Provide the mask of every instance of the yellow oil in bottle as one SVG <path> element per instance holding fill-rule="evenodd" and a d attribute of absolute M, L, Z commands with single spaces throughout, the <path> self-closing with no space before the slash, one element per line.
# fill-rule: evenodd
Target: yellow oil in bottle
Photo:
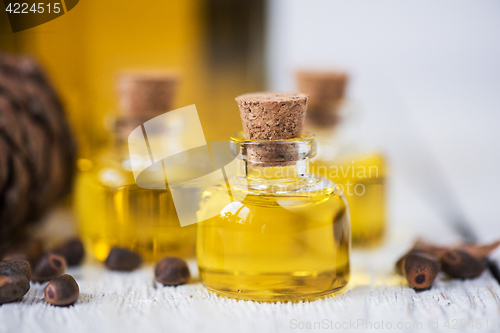
<path fill-rule="evenodd" d="M 194 256 L 195 244 L 195 225 L 181 227 L 176 212 L 170 191 L 166 189 L 146 189 L 138 187 L 135 183 L 132 171 L 127 168 L 126 158 L 121 158 L 108 150 L 95 160 L 81 159 L 77 162 L 80 170 L 75 188 L 75 205 L 79 221 L 80 231 L 86 246 L 96 259 L 105 260 L 112 246 L 121 246 L 130 248 L 142 255 L 145 260 L 153 261 L 165 256 L 177 256 L 187 258 Z"/>
<path fill-rule="evenodd" d="M 318 154 L 311 162 L 313 172 L 328 178 L 333 181 L 346 197 L 350 209 L 352 237 L 353 246 L 362 247 L 368 247 L 380 244 L 385 233 L 386 225 L 385 188 L 386 170 L 384 157 L 377 152 L 373 153 L 369 150 L 359 149 L 359 130 L 356 105 L 345 99 L 345 94 L 349 77 L 348 73 L 342 71 L 324 70 L 315 71 L 307 70 L 301 70 L 296 73 L 297 83 L 300 91 L 309 95 L 309 108 L 306 120 L 306 129 L 317 135 L 318 145 Z"/>
<path fill-rule="evenodd" d="M 350 270 L 349 261 L 350 237 L 348 210 L 343 197 L 334 193 L 333 184 L 326 179 L 312 176 L 282 180 L 283 174 L 295 173 L 294 167 L 268 167 L 258 172 L 260 178 L 252 179 L 251 166 L 246 165 L 246 171 L 249 188 L 242 190 L 230 186 L 234 198 L 245 198 L 224 206 L 226 185 L 222 184 L 205 191 L 198 215 L 199 220 L 204 220 L 197 224 L 197 257 L 201 281 L 208 288 L 222 295 L 242 299 L 261 301 L 276 301 L 309 299 L 330 293 L 348 284 Z M 298 186 L 293 190 L 284 190 L 290 186 Z"/>
<path fill-rule="evenodd" d="M 354 246 L 374 246 L 379 244 L 383 239 L 386 227 L 385 192 L 385 179 L 386 171 L 385 162 L 383 156 L 377 153 L 362 155 L 347 155 L 343 157 L 335 159 L 324 159 L 319 156 L 311 161 L 312 169 L 314 173 L 318 174 L 331 179 L 342 192 L 347 200 L 350 209 L 352 242 Z"/>

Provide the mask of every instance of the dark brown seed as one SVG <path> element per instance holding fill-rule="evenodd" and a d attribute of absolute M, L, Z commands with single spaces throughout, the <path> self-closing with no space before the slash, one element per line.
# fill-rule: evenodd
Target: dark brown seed
<path fill-rule="evenodd" d="M 75 238 L 67 241 L 59 246 L 53 252 L 60 255 L 65 256 L 68 266 L 72 266 L 79 265 L 82 261 L 84 257 L 85 251 L 84 253 L 84 248 L 82 242 L 78 239 Z"/>
<path fill-rule="evenodd" d="M 30 284 L 28 280 L 25 275 L 17 271 L 10 269 L 4 269 L 0 274 L 0 304 L 11 302 L 19 300 L 27 293 L 30 288 Z"/>
<path fill-rule="evenodd" d="M 179 258 L 173 257 L 166 257 L 158 262 L 155 269 L 155 280 L 166 286 L 175 286 L 187 283 L 190 277 L 190 272 L 188 267 L 185 261 Z"/>
<path fill-rule="evenodd" d="M 474 278 L 480 275 L 487 267 L 485 259 L 479 259 L 462 250 L 458 249 L 453 249 L 446 252 L 441 259 L 441 262 L 443 271 L 452 277 L 457 278 L 465 279 Z"/>
<path fill-rule="evenodd" d="M 403 266 L 404 260 L 408 254 L 414 252 L 418 252 L 425 253 L 434 257 L 439 260 L 442 256 L 450 248 L 437 246 L 423 241 L 419 239 L 414 244 L 410 250 L 395 263 L 396 270 L 399 274 L 404 275 L 404 268 Z"/>
<path fill-rule="evenodd" d="M 401 263 L 403 272 L 410 286 L 415 289 L 427 289 L 431 287 L 440 270 L 440 264 L 437 258 L 427 253 L 418 251 L 410 251 L 404 258 Z"/>
<path fill-rule="evenodd" d="M 74 278 L 68 274 L 64 274 L 49 282 L 45 288 L 44 295 L 45 300 L 49 303 L 53 305 L 60 306 L 67 306 L 75 303 L 78 298 L 79 294 L 79 287 Z"/>
<path fill-rule="evenodd" d="M 142 262 L 141 257 L 136 253 L 132 251 L 125 248 L 117 247 L 113 247 L 110 252 L 105 262 L 106 267 L 111 270 L 124 271 L 130 271 L 134 270 L 139 267 Z"/>
<path fill-rule="evenodd" d="M 63 274 L 67 266 L 66 259 L 62 256 L 55 254 L 51 253 L 43 256 L 36 264 L 34 269 L 32 273 L 32 281 L 45 282 L 53 279 Z"/>
<path fill-rule="evenodd" d="M 27 260 L 17 259 L 12 259 L 14 260 L 9 260 L 0 262 L 0 274 L 5 270 L 12 270 L 24 275 L 30 282 L 31 278 L 31 269 L 30 265 Z"/>

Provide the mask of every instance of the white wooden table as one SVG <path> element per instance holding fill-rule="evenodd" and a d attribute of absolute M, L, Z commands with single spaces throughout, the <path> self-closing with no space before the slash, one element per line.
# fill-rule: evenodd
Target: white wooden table
<path fill-rule="evenodd" d="M 419 214 L 411 214 L 411 209 L 406 212 L 407 217 L 398 224 L 391 225 L 390 234 L 384 246 L 374 251 L 354 251 L 352 257 L 353 269 L 351 282 L 343 292 L 337 295 L 312 302 L 270 304 L 240 301 L 218 297 L 204 289 L 197 278 L 195 261 L 189 263 L 194 277 L 189 284 L 177 287 L 164 287 L 153 283 L 153 266 L 147 265 L 132 273 L 109 272 L 98 263 L 88 260 L 82 267 L 69 269 L 68 273 L 74 276 L 80 287 L 81 294 L 77 303 L 69 308 L 56 308 L 43 301 L 43 285 L 34 284 L 22 302 L 0 305 L 0 332 L 30 333 L 38 332 L 258 332 L 335 331 L 339 330 L 356 332 L 371 331 L 415 332 L 438 331 L 461 331 L 460 326 L 472 332 L 500 332 L 500 286 L 487 271 L 478 279 L 464 281 L 448 279 L 441 274 L 430 291 L 416 292 L 403 284 L 403 279 L 393 272 L 394 261 L 408 248 L 410 242 L 418 235 L 447 242 L 457 241 L 457 236 L 450 231 L 447 226 L 422 213 L 422 209 L 417 204 L 412 208 L 418 210 Z M 65 214 L 55 214 L 48 223 L 62 231 L 61 222 L 71 220 Z"/>

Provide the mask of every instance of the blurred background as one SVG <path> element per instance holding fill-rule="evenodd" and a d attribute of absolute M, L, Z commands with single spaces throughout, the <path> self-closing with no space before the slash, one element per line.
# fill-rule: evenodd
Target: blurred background
<path fill-rule="evenodd" d="M 105 115 L 117 111 L 115 79 L 121 68 L 179 68 L 184 73 L 176 106 L 196 104 L 207 141 L 225 140 L 241 127 L 235 96 L 246 92 L 262 90 L 295 91 L 294 71 L 299 68 L 347 70 L 351 75 L 348 97 L 358 105 L 361 115 L 359 138 L 387 153 L 390 166 L 390 225 L 418 231 L 425 225 L 442 222 L 443 218 L 432 209 L 433 187 L 448 182 L 467 218 L 486 241 L 500 236 L 500 209 L 498 205 L 500 180 L 500 60 L 500 2 L 493 0 L 427 0 L 411 1 L 383 0 L 376 1 L 304 0 L 204 0 L 121 2 L 119 6 L 107 1 L 84 0 L 68 13 L 50 22 L 15 34 L 11 32 L 5 10 L 0 12 L 0 49 L 34 54 L 44 66 L 65 101 L 70 121 L 77 134 L 81 156 L 86 156 L 109 140 L 103 124 Z M 429 172 L 439 168 L 443 173 Z M 423 181 L 429 184 L 421 190 Z"/>
<path fill-rule="evenodd" d="M 227 111 L 235 108 L 234 97 L 242 93 L 264 88 L 264 48 L 265 4 L 263 0 L 251 1 L 197 0 L 175 1 L 148 1 L 140 5 L 134 1 L 124 1 L 119 5 L 109 2 L 87 0 L 79 2 L 75 8 L 59 18 L 39 26 L 13 34 L 5 11 L 1 11 L 2 34 L 0 47 L 18 52 L 28 52 L 38 57 L 56 84 L 67 105 L 71 122 L 78 133 L 81 154 L 85 155 L 107 140 L 102 118 L 106 113 L 117 112 L 116 76 L 124 69 L 136 68 L 141 69 L 173 68 L 182 71 L 182 81 L 175 107 L 196 104 L 203 123 L 207 140 L 223 140 L 239 129 L 239 113 Z"/>
<path fill-rule="evenodd" d="M 429 209 L 422 197 L 419 183 L 425 180 L 432 186 L 442 182 L 435 177 L 445 177 L 467 217 L 485 238 L 492 239 L 500 235 L 500 210 L 496 204 L 500 197 L 497 190 L 500 185 L 500 133 L 497 129 L 500 124 L 500 60 L 500 3 L 496 1 L 403 1 L 391 0 L 371 1 L 367 0 L 347 1 L 325 0 L 274 0 L 269 2 L 267 58 L 269 87 L 274 90 L 294 90 L 293 72 L 296 67 L 329 68 L 344 68 L 352 74 L 348 95 L 360 105 L 363 116 L 363 130 L 358 133 L 365 142 L 376 144 L 384 149 L 390 160 L 390 207 L 392 224 L 402 223 L 421 231 L 422 219 L 442 223 L 442 218 Z M 421 173 L 426 171 L 429 157 L 436 161 L 432 166 L 445 171 L 443 175 Z M 425 193 L 433 200 L 440 200 L 429 193 Z"/>

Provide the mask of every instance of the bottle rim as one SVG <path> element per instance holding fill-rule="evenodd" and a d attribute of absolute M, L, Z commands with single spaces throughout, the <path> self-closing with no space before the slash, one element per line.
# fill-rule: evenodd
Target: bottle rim
<path fill-rule="evenodd" d="M 267 166 L 276 166 L 289 165 L 295 162 L 312 158 L 316 156 L 317 150 L 316 138 L 312 133 L 306 132 L 302 133 L 300 137 L 296 138 L 280 140 L 257 140 L 245 138 L 244 132 L 242 131 L 235 134 L 230 137 L 230 146 L 233 157 L 249 162 L 256 165 Z"/>

